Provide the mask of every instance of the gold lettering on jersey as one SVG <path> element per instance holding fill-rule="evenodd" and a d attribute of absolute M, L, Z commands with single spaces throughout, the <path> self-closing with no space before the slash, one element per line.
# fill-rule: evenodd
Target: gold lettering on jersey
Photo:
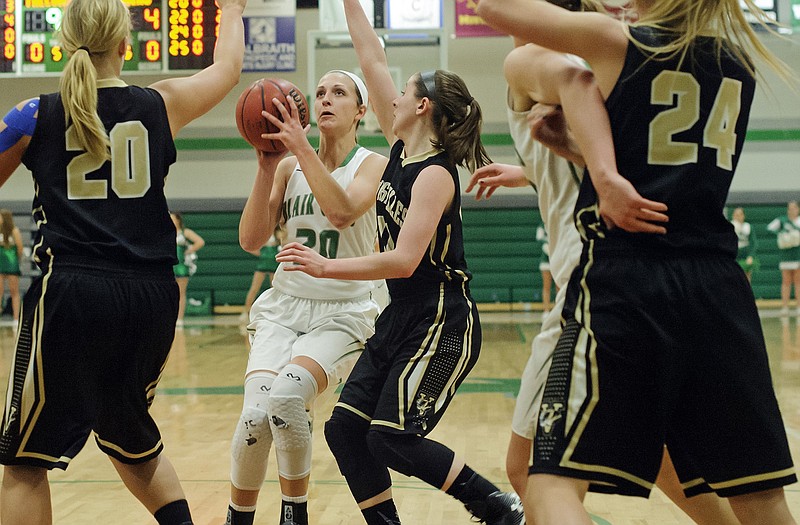
<path fill-rule="evenodd" d="M 394 221 L 398 226 L 402 227 L 407 213 L 407 209 L 401 201 L 397 197 L 395 191 L 391 186 L 391 183 L 387 181 L 381 181 L 377 194 L 377 200 L 385 205 L 387 213 Z"/>
<path fill-rule="evenodd" d="M 394 239 L 392 239 L 391 234 L 389 230 L 384 217 L 382 216 L 377 216 L 379 244 L 383 247 L 383 251 L 390 251 L 395 249 Z"/>

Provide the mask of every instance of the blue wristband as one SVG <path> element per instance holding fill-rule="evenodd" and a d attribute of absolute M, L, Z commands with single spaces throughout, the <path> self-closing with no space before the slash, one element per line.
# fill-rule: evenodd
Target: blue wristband
<path fill-rule="evenodd" d="M 37 120 L 35 116 L 38 110 L 39 102 L 39 98 L 34 98 L 25 103 L 22 109 L 12 108 L 2 120 L 7 126 L 2 130 L 0 130 L 0 153 L 4 152 L 17 144 L 23 136 L 32 136 L 36 126 Z"/>

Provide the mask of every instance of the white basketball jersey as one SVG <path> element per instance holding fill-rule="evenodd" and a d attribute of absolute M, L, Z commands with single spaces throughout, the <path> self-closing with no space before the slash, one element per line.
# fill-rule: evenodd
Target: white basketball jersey
<path fill-rule="evenodd" d="M 557 286 L 561 288 L 566 286 L 572 271 L 578 263 L 581 250 L 581 242 L 574 222 L 573 215 L 583 171 L 581 167 L 575 167 L 573 172 L 569 163 L 532 138 L 527 120 L 528 112 L 517 112 L 507 108 L 510 133 L 520 158 L 525 161 L 524 171 L 526 176 L 534 185 L 537 193 L 540 212 L 548 234 L 550 271 Z"/>
<path fill-rule="evenodd" d="M 375 251 L 376 227 L 376 214 L 374 206 L 347 228 L 339 230 L 325 217 L 315 199 L 298 162 L 289 179 L 284 197 L 282 214 L 287 234 L 286 242 L 298 242 L 310 247 L 327 258 L 348 258 L 368 255 Z M 319 279 L 298 271 L 284 272 L 284 263 L 280 263 L 271 285 L 286 295 L 309 299 L 333 300 L 357 298 L 369 294 L 375 285 L 370 281 Z M 330 173 L 340 186 L 347 189 L 361 164 L 372 152 L 357 145 L 340 167 Z"/>

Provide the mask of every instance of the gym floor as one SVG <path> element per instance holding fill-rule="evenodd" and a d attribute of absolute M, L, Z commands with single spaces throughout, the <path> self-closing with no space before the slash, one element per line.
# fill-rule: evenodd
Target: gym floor
<path fill-rule="evenodd" d="M 210 318 L 187 318 L 185 328 L 177 332 L 170 360 L 165 368 L 152 411 L 162 431 L 166 454 L 174 464 L 184 486 L 197 525 L 223 525 L 229 496 L 229 441 L 241 407 L 242 379 L 247 357 L 247 338 L 235 314 Z M 468 463 L 503 489 L 511 490 L 504 473 L 505 454 L 515 397 L 521 373 L 530 352 L 530 343 L 540 327 L 540 312 L 488 312 L 482 315 L 484 338 L 482 357 L 431 437 L 445 443 L 467 459 Z M 55 524 L 76 525 L 91 522 L 135 524 L 156 523 L 126 490 L 109 463 L 91 439 L 66 472 L 54 471 L 50 476 Z M 795 459 L 800 460 L 800 319 L 781 319 L 775 309 L 761 310 L 774 381 Z M 331 410 L 336 395 L 324 394 L 317 403 L 309 513 L 314 525 L 351 525 L 363 522 L 323 438 L 322 424 Z M 667 525 L 692 523 L 656 488 L 649 500 L 589 494 L 586 505 L 598 525 Z M 394 495 L 403 523 L 470 524 L 469 515 L 458 502 L 415 479 L 394 475 Z M 277 523 L 279 495 L 273 455 L 259 502 L 256 524 Z M 13 355 L 14 329 L 6 324 L 0 328 L 0 378 L 5 384 Z M 786 487 L 788 501 L 796 518 L 800 518 L 800 484 Z"/>

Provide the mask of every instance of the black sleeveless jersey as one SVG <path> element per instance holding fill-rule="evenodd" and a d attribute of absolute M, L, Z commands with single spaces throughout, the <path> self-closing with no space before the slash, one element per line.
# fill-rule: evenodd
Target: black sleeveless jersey
<path fill-rule="evenodd" d="M 399 279 L 387 279 L 387 285 L 390 295 L 395 298 L 439 291 L 438 284 L 443 282 L 461 286 L 472 278 L 465 261 L 462 229 L 460 184 L 456 167 L 450 162 L 445 152 L 440 152 L 423 160 L 403 165 L 402 152 L 405 144 L 398 139 L 392 147 L 389 160 L 377 192 L 377 212 L 379 245 L 382 252 L 394 249 L 410 203 L 412 186 L 423 169 L 431 165 L 440 165 L 450 173 L 455 185 L 454 199 L 451 206 L 440 219 L 430 244 L 418 266 L 409 278 Z"/>
<path fill-rule="evenodd" d="M 715 53 L 715 41 L 710 38 L 699 38 L 694 42 L 682 65 L 677 58 L 669 60 L 649 59 L 647 54 L 631 41 L 620 77 L 606 103 L 610 119 L 619 173 L 629 180 L 643 197 L 668 204 L 667 235 L 631 233 L 618 229 L 607 231 L 597 222 L 596 211 L 597 196 L 588 176 L 584 178 L 576 208 L 576 221 L 583 238 L 597 238 L 595 249 L 634 253 L 639 250 L 650 250 L 672 255 L 707 253 L 735 257 L 738 242 L 732 226 L 722 213 L 744 140 L 756 83 L 741 62 L 723 48 L 720 61 Z M 670 37 L 651 28 L 630 26 L 631 36 L 637 41 L 656 46 Z"/>
<path fill-rule="evenodd" d="M 34 251 L 35 260 L 43 269 L 51 258 L 94 260 L 123 265 L 153 264 L 166 266 L 176 264 L 176 236 L 164 193 L 164 186 L 169 167 L 177 158 L 163 99 L 155 90 L 126 85 L 120 81 L 98 89 L 98 112 L 111 140 L 111 161 L 96 161 L 79 148 L 73 127 L 66 125 L 60 94 L 41 94 L 36 128 L 22 162 L 32 173 L 35 185 L 33 216 L 38 228 Z"/>

